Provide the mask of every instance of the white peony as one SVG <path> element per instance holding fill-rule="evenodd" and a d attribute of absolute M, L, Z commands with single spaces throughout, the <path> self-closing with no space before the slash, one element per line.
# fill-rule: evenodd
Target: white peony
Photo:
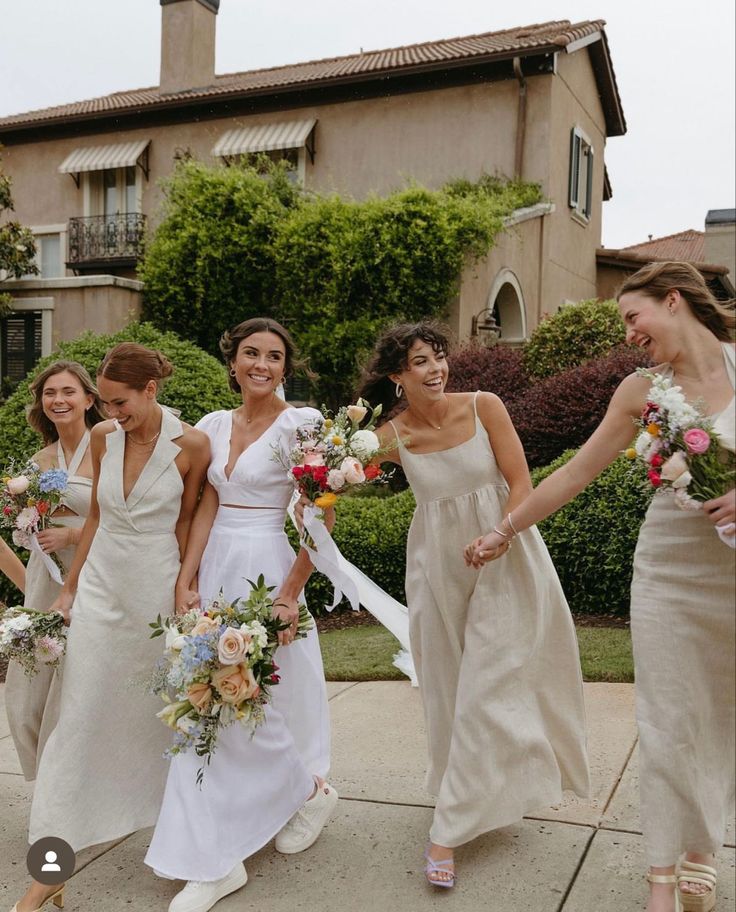
<path fill-rule="evenodd" d="M 377 436 L 373 431 L 365 430 L 360 430 L 351 436 L 349 443 L 351 451 L 362 461 L 367 461 L 380 449 L 380 442 Z"/>

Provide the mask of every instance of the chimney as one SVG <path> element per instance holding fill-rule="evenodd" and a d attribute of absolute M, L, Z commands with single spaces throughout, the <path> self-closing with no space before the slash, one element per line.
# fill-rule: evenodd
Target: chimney
<path fill-rule="evenodd" d="M 162 18 L 160 93 L 165 94 L 213 85 L 215 80 L 215 34 L 216 18 L 220 0 L 161 0 Z"/>

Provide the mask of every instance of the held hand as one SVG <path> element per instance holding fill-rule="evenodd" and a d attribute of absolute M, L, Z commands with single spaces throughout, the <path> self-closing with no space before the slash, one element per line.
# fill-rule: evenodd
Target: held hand
<path fill-rule="evenodd" d="M 716 525 L 721 527 L 736 523 L 736 488 L 718 498 L 707 501 L 703 504 L 703 510 L 710 520 Z"/>
<path fill-rule="evenodd" d="M 197 591 L 185 586 L 177 586 L 175 590 L 175 613 L 177 616 L 185 614 L 192 609 L 199 608 L 201 603 L 200 595 Z"/>
<path fill-rule="evenodd" d="M 73 530 L 69 527 L 51 527 L 43 530 L 37 533 L 37 539 L 42 549 L 45 553 L 57 552 L 66 548 L 70 547 L 72 543 Z"/>
<path fill-rule="evenodd" d="M 295 522 L 300 535 L 303 533 L 304 517 L 304 513 L 305 507 L 311 505 L 311 501 L 306 496 L 302 494 L 294 506 Z"/>
<path fill-rule="evenodd" d="M 48 611 L 61 614 L 64 619 L 65 624 L 69 626 L 71 619 L 71 611 L 74 599 L 74 596 L 63 588 Z"/>
<path fill-rule="evenodd" d="M 295 639 L 298 627 L 299 613 L 298 604 L 296 600 L 285 596 L 277 595 L 274 601 L 272 612 L 273 617 L 284 623 L 290 625 L 286 629 L 279 631 L 278 636 L 279 646 L 289 645 Z"/>
<path fill-rule="evenodd" d="M 511 542 L 494 531 L 478 538 L 464 548 L 464 557 L 466 565 L 479 569 L 485 564 L 502 556 L 509 550 Z"/>

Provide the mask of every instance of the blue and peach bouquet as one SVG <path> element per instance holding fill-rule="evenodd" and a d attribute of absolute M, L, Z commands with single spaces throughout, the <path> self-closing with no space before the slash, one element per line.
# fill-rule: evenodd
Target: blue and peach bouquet
<path fill-rule="evenodd" d="M 31 461 L 19 466 L 12 462 L 2 473 L 2 484 L 0 488 L 0 523 L 3 527 L 12 529 L 13 543 L 18 547 L 29 548 L 31 536 L 49 525 L 52 514 L 59 505 L 68 482 L 68 476 L 66 471 L 56 468 L 41 471 L 39 466 Z"/>
<path fill-rule="evenodd" d="M 156 667 L 151 685 L 152 692 L 162 697 L 166 706 L 156 715 L 175 732 L 173 744 L 166 752 L 168 759 L 191 748 L 205 761 L 197 774 L 197 783 L 201 785 L 205 768 L 215 750 L 220 729 L 237 722 L 253 730 L 265 720 L 265 707 L 270 701 L 270 689 L 279 682 L 278 668 L 273 656 L 278 646 L 278 633 L 289 626 L 273 616 L 272 587 L 267 587 L 262 574 L 255 583 L 248 581 L 251 590 L 248 596 L 229 602 L 221 595 L 203 608 L 194 609 L 182 615 L 162 620 L 160 616 L 150 626 L 153 630 L 151 637 L 165 636 L 165 654 Z M 313 624 L 305 605 L 300 605 L 297 637 L 304 637 Z"/>

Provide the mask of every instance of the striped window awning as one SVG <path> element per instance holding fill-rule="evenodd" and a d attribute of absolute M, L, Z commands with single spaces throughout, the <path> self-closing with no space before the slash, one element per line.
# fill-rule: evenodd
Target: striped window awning
<path fill-rule="evenodd" d="M 213 157 L 229 158 L 234 155 L 292 149 L 307 147 L 312 156 L 314 151 L 309 140 L 316 124 L 316 119 L 254 125 L 233 129 L 224 133 L 212 150 Z"/>
<path fill-rule="evenodd" d="M 150 139 L 111 145 L 78 148 L 71 152 L 58 168 L 59 172 L 68 174 L 77 175 L 83 172 L 88 172 L 127 167 L 136 165 L 147 150 L 150 143 Z M 147 163 L 141 164 L 147 175 Z"/>

